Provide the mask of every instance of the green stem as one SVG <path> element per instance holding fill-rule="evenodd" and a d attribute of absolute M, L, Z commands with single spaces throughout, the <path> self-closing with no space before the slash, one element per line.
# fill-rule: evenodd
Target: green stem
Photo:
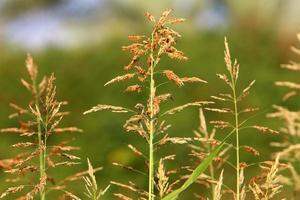
<path fill-rule="evenodd" d="M 39 163 L 40 179 L 45 176 L 45 151 L 47 150 L 44 150 L 44 152 L 39 154 Z M 42 134 L 42 128 L 40 119 L 37 119 L 38 138 L 38 143 L 40 148 L 43 144 L 44 145 Z M 33 82 L 33 85 L 35 93 L 35 103 L 39 108 L 39 99 L 37 85 L 35 79 Z M 40 200 L 45 200 L 45 190 L 46 189 L 42 188 L 39 193 L 40 193 Z"/>
<path fill-rule="evenodd" d="M 239 127 L 238 110 L 237 100 L 236 91 L 236 87 L 235 82 L 232 77 L 232 88 L 233 92 L 234 106 L 235 124 L 235 128 L 236 142 L 236 199 L 239 200 L 240 200 L 240 163 L 239 146 Z"/>
<path fill-rule="evenodd" d="M 155 90 L 154 71 L 155 63 L 153 55 L 153 49 L 151 46 L 151 51 L 150 55 L 151 59 L 150 72 L 150 116 L 149 138 L 149 177 L 148 182 L 149 180 L 148 187 L 148 200 L 154 200 L 154 193 L 153 195 L 154 189 L 154 147 L 153 143 L 154 133 L 155 132 L 154 127 L 154 104 Z M 152 34 L 152 45 L 153 43 L 153 32 Z"/>

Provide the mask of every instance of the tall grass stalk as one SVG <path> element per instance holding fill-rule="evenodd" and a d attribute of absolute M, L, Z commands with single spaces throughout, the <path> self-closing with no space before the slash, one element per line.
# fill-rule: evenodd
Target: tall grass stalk
<path fill-rule="evenodd" d="M 240 190 L 241 186 L 240 181 L 240 147 L 239 130 L 239 126 L 238 105 L 237 101 L 238 101 L 236 93 L 236 84 L 237 78 L 236 80 L 233 73 L 230 73 L 232 89 L 234 108 L 235 126 L 234 125 L 235 132 L 236 144 L 235 149 L 236 147 L 236 199 L 239 200 L 240 200 Z M 227 41 L 225 39 L 225 45 L 227 45 Z"/>
<path fill-rule="evenodd" d="M 234 167 L 235 171 L 236 179 L 236 185 L 235 190 L 231 190 L 234 194 L 234 199 L 239 200 L 243 200 L 246 198 L 246 194 L 248 190 L 244 180 L 244 171 L 248 164 L 241 161 L 240 150 L 242 149 L 247 152 L 252 154 L 255 156 L 259 156 L 259 152 L 254 148 L 250 146 L 240 144 L 240 134 L 242 129 L 246 129 L 250 128 L 255 129 L 262 132 L 269 133 L 279 133 L 267 127 L 255 125 L 246 125 L 252 116 L 242 119 L 241 120 L 242 115 L 255 112 L 259 108 L 247 107 L 242 109 L 240 104 L 249 94 L 251 88 L 256 81 L 251 81 L 249 85 L 240 92 L 238 90 L 237 84 L 239 76 L 239 65 L 236 59 L 232 60 L 227 40 L 225 37 L 224 44 L 225 44 L 224 59 L 226 67 L 228 74 L 216 74 L 229 88 L 230 93 L 220 93 L 216 96 L 212 96 L 212 98 L 219 101 L 224 103 L 226 107 L 220 108 L 206 108 L 204 109 L 220 113 L 229 114 L 233 115 L 232 120 L 228 121 L 223 120 L 211 121 L 212 124 L 217 128 L 221 129 L 228 128 L 235 132 L 235 145 L 228 144 L 226 145 L 235 150 L 235 164 L 227 163 L 231 166 Z"/>
<path fill-rule="evenodd" d="M 47 153 L 46 148 L 45 148 L 44 152 L 39 154 L 39 163 L 40 179 L 46 175 L 46 161 Z M 39 146 L 43 146 L 43 145 L 47 146 L 46 143 L 46 137 L 44 137 L 45 139 L 44 141 L 43 138 L 42 127 L 40 119 L 37 118 L 36 120 L 37 126 L 38 142 Z M 40 198 L 41 200 L 45 200 L 46 193 L 45 192 L 45 187 L 41 188 L 39 192 L 40 194 Z M 38 107 L 40 107 L 40 103 L 39 99 L 40 97 L 37 92 L 37 94 L 34 96 L 35 104 Z M 35 79 L 32 80 L 33 89 L 34 91 L 38 91 L 38 87 Z"/>
<path fill-rule="evenodd" d="M 150 59 L 151 59 L 150 70 L 150 119 L 149 138 L 149 170 L 148 177 L 149 175 L 148 190 L 148 194 L 149 194 L 148 198 L 149 200 L 153 200 L 154 198 L 155 197 L 151 194 L 154 194 L 154 155 L 153 142 L 155 130 L 154 127 L 154 107 L 155 89 L 156 91 L 154 76 L 154 69 L 156 65 L 157 61 L 155 61 L 154 56 L 153 48 L 151 48 Z M 152 32 L 151 37 L 151 46 L 154 46 L 154 32 Z"/>
<path fill-rule="evenodd" d="M 182 36 L 169 26 L 184 22 L 183 18 L 170 18 L 171 9 L 167 9 L 162 14 L 158 20 L 148 12 L 145 15 L 152 25 L 152 31 L 150 36 L 144 36 L 137 35 L 128 37 L 133 43 L 127 46 L 122 47 L 123 50 L 131 53 L 133 57 L 129 64 L 123 68 L 131 72 L 116 77 L 106 83 L 106 85 L 130 79 L 137 77 L 137 83 L 133 85 L 129 85 L 125 90 L 127 92 L 139 92 L 146 90 L 149 95 L 145 103 L 137 103 L 134 109 L 125 108 L 120 106 L 106 105 L 100 104 L 85 112 L 85 114 L 102 110 L 109 110 L 113 112 L 124 113 L 131 113 L 132 115 L 123 126 L 127 132 L 133 132 L 144 139 L 147 144 L 147 153 L 142 152 L 131 144 L 127 145 L 133 153 L 139 157 L 145 158 L 148 165 L 148 189 L 145 191 L 140 189 L 132 183 L 128 185 L 112 181 L 113 184 L 136 193 L 143 199 L 153 200 L 158 197 L 162 198 L 171 192 L 176 184 L 171 182 L 168 176 L 168 172 L 165 167 L 164 162 L 176 159 L 174 154 L 161 157 L 157 157 L 156 151 L 164 145 L 171 143 L 176 144 L 187 144 L 192 138 L 186 138 L 172 137 L 167 133 L 171 125 L 166 123 L 163 117 L 177 113 L 188 107 L 194 106 L 198 107 L 212 102 L 199 101 L 172 108 L 162 113 L 160 108 L 161 104 L 173 99 L 172 93 L 157 94 L 158 88 L 163 86 L 167 83 L 175 84 L 180 87 L 186 83 L 197 82 L 207 82 L 197 77 L 185 77 L 181 78 L 171 70 L 157 70 L 158 64 L 162 57 L 164 56 L 181 61 L 186 61 L 187 59 L 183 52 L 175 48 L 177 38 Z M 113 195 L 123 200 L 132 198 L 124 194 L 117 193 Z M 135 172 L 140 171 L 117 163 L 113 164 Z M 161 76 L 168 81 L 156 84 L 157 79 L 156 76 Z M 140 58 L 145 58 L 147 63 L 142 63 Z M 155 188 L 158 190 L 156 193 Z"/>
<path fill-rule="evenodd" d="M 231 69 L 229 70 L 230 80 L 230 87 L 232 91 L 232 97 L 234 110 L 234 121 L 235 139 L 236 159 L 236 165 L 235 163 L 236 169 L 236 200 L 240 200 L 240 190 L 241 186 L 240 179 L 241 181 L 240 172 L 240 150 L 239 125 L 239 117 L 238 112 L 239 114 L 238 105 L 238 101 L 236 85 L 237 83 L 239 70 L 237 62 L 232 66 L 230 59 L 231 59 L 227 41 L 225 37 L 225 61 L 228 69 Z"/>
<path fill-rule="evenodd" d="M 227 95 L 230 99 L 233 105 L 233 110 L 232 112 L 234 116 L 234 125 L 232 126 L 234 130 L 235 134 L 235 140 L 236 160 L 236 164 L 235 162 L 236 170 L 236 189 L 235 193 L 236 197 L 236 200 L 241 200 L 240 195 L 241 184 L 240 165 L 240 144 L 239 131 L 240 127 L 239 120 L 238 100 L 237 91 L 237 83 L 239 72 L 239 65 L 235 59 L 232 63 L 230 52 L 228 45 L 228 44 L 226 37 L 224 41 L 225 49 L 224 54 L 224 58 L 227 70 L 229 73 L 229 80 L 225 74 L 219 74 L 218 77 L 222 79 L 229 86 L 231 90 L 231 94 Z M 230 110 L 226 109 L 222 110 L 217 110 L 215 111 L 224 112 L 231 112 Z"/>
<path fill-rule="evenodd" d="M 30 79 L 30 83 L 21 78 L 21 84 L 31 93 L 31 101 L 24 108 L 13 103 L 9 105 L 16 111 L 8 117 L 11 118 L 19 118 L 20 123 L 20 127 L 5 128 L 0 130 L 3 132 L 18 134 L 22 140 L 11 147 L 15 148 L 22 149 L 22 153 L 10 159 L 10 165 L 6 167 L 6 172 L 13 175 L 17 176 L 17 179 L 7 179 L 11 182 L 19 186 L 10 187 L 3 193 L 0 196 L 2 198 L 14 193 L 22 193 L 20 199 L 34 199 L 38 195 L 40 200 L 46 200 L 46 194 L 53 191 L 62 191 L 70 196 L 72 193 L 60 189 L 66 185 L 62 184 L 59 188 L 58 185 L 52 186 L 48 182 L 54 182 L 49 173 L 49 169 L 61 166 L 65 166 L 69 167 L 78 163 L 79 158 L 70 153 L 79 148 L 68 145 L 69 141 L 62 141 L 61 143 L 49 145 L 47 143 L 48 138 L 64 132 L 81 132 L 81 130 L 75 127 L 59 127 L 61 120 L 70 113 L 62 111 L 60 108 L 68 102 L 62 101 L 58 101 L 56 98 L 55 76 L 53 74 L 49 77 L 45 77 L 38 83 L 38 68 L 29 54 L 26 61 L 26 66 Z"/>

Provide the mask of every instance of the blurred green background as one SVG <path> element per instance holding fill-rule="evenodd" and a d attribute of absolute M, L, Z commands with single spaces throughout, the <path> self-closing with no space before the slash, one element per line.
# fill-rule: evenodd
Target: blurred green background
<path fill-rule="evenodd" d="M 208 100 L 210 96 L 224 91 L 227 87 L 214 75 L 225 71 L 223 60 L 223 38 L 227 36 L 233 56 L 237 58 L 241 66 L 240 85 L 244 87 L 253 79 L 257 80 L 250 96 L 243 104 L 261 107 L 258 117 L 252 120 L 253 124 L 268 125 L 277 130 L 281 124 L 265 118 L 266 113 L 271 112 L 273 104 L 282 104 L 281 97 L 285 91 L 274 87 L 275 80 L 297 80 L 297 76 L 281 69 L 279 65 L 295 58 L 289 51 L 289 45 L 297 45 L 296 34 L 300 26 L 300 0 L 254 0 L 250 1 L 230 0 L 176 0 L 154 1 L 122 0 L 39 0 L 0 0 L 0 124 L 1 128 L 15 126 L 19 123 L 6 117 L 12 112 L 8 105 L 10 101 L 26 106 L 30 97 L 20 83 L 20 78 L 27 76 L 24 62 L 27 52 L 31 53 L 39 67 L 40 75 L 55 72 L 59 99 L 69 101 L 67 108 L 73 113 L 64 120 L 64 125 L 75 125 L 84 130 L 81 134 L 69 136 L 77 139 L 73 142 L 82 148 L 77 154 L 82 158 L 82 164 L 73 168 L 56 170 L 58 178 L 87 168 L 85 159 L 89 157 L 94 166 L 103 166 L 104 170 L 97 174 L 98 181 L 103 188 L 112 180 L 123 182 L 130 180 L 137 182 L 142 187 L 146 187 L 145 178 L 112 166 L 113 161 L 145 170 L 145 165 L 142 160 L 133 155 L 127 147 L 128 143 L 142 147 L 142 141 L 134 135 L 125 133 L 122 126 L 128 116 L 124 114 L 114 114 L 103 112 L 82 116 L 82 112 L 99 103 L 117 105 L 134 106 L 136 102 L 144 100 L 145 94 L 136 95 L 124 93 L 125 83 L 104 87 L 104 83 L 122 72 L 122 67 L 128 63 L 131 55 L 121 52 L 121 46 L 128 44 L 127 35 L 146 34 L 151 29 L 144 18 L 145 10 L 157 16 L 166 8 L 174 8 L 174 16 L 186 18 L 186 22 L 174 28 L 184 36 L 178 41 L 178 48 L 186 53 L 189 58 L 188 62 L 178 62 L 165 59 L 160 66 L 171 68 L 182 76 L 198 76 L 208 81 L 208 84 L 196 85 L 188 85 L 178 89 L 170 84 L 165 88 L 174 91 L 175 101 L 165 105 L 169 108 L 194 100 Z M 242 160 L 249 163 L 268 159 L 273 149 L 269 147 L 269 142 L 279 140 L 279 137 L 252 132 L 246 132 L 242 136 L 242 144 L 254 145 L 261 153 L 259 159 L 245 153 Z M 176 136 L 191 136 L 198 125 L 198 109 L 190 109 L 169 119 L 173 126 L 169 134 Z M 2 134 L 0 142 L 0 159 L 4 159 L 16 154 L 10 146 L 16 141 L 17 137 Z M 188 149 L 183 147 L 175 148 L 166 146 L 166 151 L 178 155 L 176 164 L 184 165 L 191 162 Z M 7 185 L 4 181 L 6 177 L 2 171 L 0 177 L 0 191 L 4 191 Z M 190 200 L 193 191 L 201 190 L 201 187 L 194 187 L 181 198 Z M 71 186 L 80 197 L 83 183 Z M 104 199 L 114 199 L 111 193 L 119 189 L 113 186 Z M 208 119 L 219 119 L 223 116 L 206 113 Z M 297 108 L 297 101 L 291 101 L 287 106 Z M 250 169 L 248 175 L 253 175 L 259 171 Z M 226 177 L 233 177 L 232 173 L 229 169 Z M 221 138 L 225 135 L 220 133 Z"/>

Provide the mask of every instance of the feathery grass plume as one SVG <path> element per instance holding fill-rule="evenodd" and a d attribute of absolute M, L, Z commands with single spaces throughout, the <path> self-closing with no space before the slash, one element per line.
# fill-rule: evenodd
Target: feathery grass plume
<path fill-rule="evenodd" d="M 207 122 L 202 107 L 199 110 L 199 125 L 198 130 L 194 131 L 195 135 L 193 139 L 193 143 L 189 145 L 191 149 L 191 155 L 195 158 L 197 163 L 202 162 L 209 154 L 213 149 L 222 142 L 215 138 L 216 134 L 216 130 L 215 128 L 209 131 L 207 126 Z M 214 158 L 214 162 L 210 163 L 208 168 L 208 172 L 203 174 L 198 178 L 197 183 L 206 187 L 211 191 L 211 199 L 220 199 L 222 191 L 221 190 L 221 186 L 218 187 L 218 190 L 216 187 L 217 184 L 221 184 L 215 179 L 215 175 L 217 171 L 222 168 L 223 164 L 227 161 L 228 158 L 227 151 L 232 147 L 228 146 L 222 150 L 218 155 L 218 156 Z M 196 194 L 194 195 L 198 198 L 207 199 L 203 195 Z M 218 121 L 214 123 L 219 123 Z M 216 194 L 216 189 L 218 192 Z"/>
<path fill-rule="evenodd" d="M 277 194 L 281 192 L 281 188 L 283 187 L 280 180 L 281 180 L 281 175 L 278 173 L 280 169 L 281 165 L 279 162 L 280 156 L 280 154 L 278 154 L 274 162 L 264 162 L 259 166 L 262 170 L 262 174 L 259 176 L 254 177 L 250 182 L 249 187 L 252 192 L 255 199 L 256 200 L 269 200 L 274 199 L 274 198 Z"/>
<path fill-rule="evenodd" d="M 96 180 L 96 178 L 94 174 L 95 171 L 89 160 L 89 159 L 87 160 L 88 164 L 88 175 L 83 177 L 83 178 L 85 182 L 85 186 L 86 190 L 85 194 L 88 199 L 93 200 L 100 200 L 101 198 L 106 192 L 109 188 L 109 186 L 105 188 L 107 189 L 102 190 L 99 188 L 98 187 Z"/>
<path fill-rule="evenodd" d="M 282 134 L 281 137 L 282 138 L 280 142 L 276 142 L 271 143 L 271 145 L 279 148 L 278 152 L 274 155 L 280 154 L 280 161 L 288 165 L 287 169 L 290 173 L 284 173 L 285 177 L 290 181 L 284 181 L 285 185 L 293 187 L 293 194 L 292 199 L 295 200 L 300 198 L 300 171 L 299 167 L 300 163 L 300 127 L 300 110 L 291 110 L 282 106 L 274 105 L 274 112 L 267 115 L 268 117 L 277 119 L 283 122 L 280 133 Z M 297 87 L 298 83 L 290 82 L 286 81 L 282 82 L 276 82 L 276 86 L 287 86 L 291 91 L 284 95 L 283 100 L 285 101 L 299 93 L 299 89 Z M 281 65 L 282 67 L 291 71 L 300 71 L 300 64 L 295 62 L 290 62 L 290 64 Z M 292 51 L 299 55 L 300 55 L 300 50 L 292 46 Z M 300 34 L 298 34 L 298 38 L 300 41 Z"/>
<path fill-rule="evenodd" d="M 228 43 L 225 37 L 224 45 L 225 43 L 224 59 L 226 67 L 227 74 L 216 74 L 229 88 L 230 93 L 221 93 L 211 97 L 216 100 L 225 105 L 225 107 L 221 108 L 204 108 L 210 111 L 233 116 L 232 117 L 232 120 L 228 121 L 222 120 L 212 121 L 211 123 L 215 125 L 216 128 L 223 129 L 225 128 L 235 132 L 235 144 L 231 145 L 236 152 L 236 160 L 235 164 L 229 164 L 235 169 L 236 173 L 236 187 L 234 197 L 234 199 L 239 200 L 245 199 L 246 191 L 247 191 L 244 179 L 244 170 L 247 165 L 246 163 L 241 162 L 240 151 L 242 149 L 249 153 L 251 153 L 255 156 L 259 155 L 259 152 L 252 147 L 248 146 L 244 146 L 240 144 L 240 133 L 241 129 L 250 128 L 256 129 L 262 132 L 267 132 L 276 133 L 278 132 L 269 128 L 256 125 L 245 125 L 248 121 L 249 118 L 243 118 L 243 115 L 254 112 L 258 109 L 254 108 L 241 108 L 240 102 L 242 101 L 249 95 L 251 87 L 252 87 L 255 81 L 251 81 L 247 87 L 239 92 L 237 86 L 239 75 L 239 65 L 236 59 L 232 60 L 230 52 Z"/>
<path fill-rule="evenodd" d="M 151 36 L 128 36 L 133 43 L 127 46 L 122 47 L 122 50 L 127 51 L 132 54 L 132 58 L 128 65 L 124 67 L 126 73 L 110 80 L 105 85 L 111 84 L 130 79 L 137 78 L 138 83 L 127 87 L 124 91 L 136 92 L 140 92 L 145 89 L 149 88 L 149 95 L 148 99 L 144 104 L 138 103 L 133 110 L 117 106 L 99 105 L 85 112 L 84 114 L 100 110 L 110 110 L 113 112 L 125 112 L 134 114 L 125 122 L 124 127 L 127 132 L 135 132 L 144 139 L 148 147 L 148 152 L 143 152 L 135 147 L 131 143 L 128 147 L 139 157 L 145 157 L 148 165 L 148 190 L 146 191 L 140 189 L 132 183 L 128 185 L 115 182 L 112 183 L 132 192 L 136 193 L 143 199 L 154 200 L 155 197 L 163 197 L 173 190 L 175 184 L 171 182 L 167 175 L 171 173 L 165 169 L 164 161 L 173 160 L 173 156 L 168 156 L 161 158 L 155 157 L 155 153 L 162 145 L 167 143 L 184 144 L 188 143 L 191 138 L 172 138 L 166 133 L 171 126 L 160 118 L 164 115 L 169 115 L 177 113 L 190 106 L 203 106 L 212 102 L 199 102 L 189 103 L 167 111 L 161 114 L 159 105 L 173 98 L 171 94 L 158 94 L 159 87 L 165 84 L 156 84 L 157 76 L 164 76 L 169 82 L 174 83 L 178 86 L 182 86 L 186 83 L 196 82 L 206 82 L 198 77 L 187 77 L 181 78 L 173 71 L 168 69 L 161 72 L 157 70 L 159 62 L 162 56 L 168 56 L 169 58 L 181 61 L 186 61 L 187 59 L 183 52 L 179 50 L 175 47 L 177 38 L 181 36 L 168 25 L 184 22 L 181 18 L 170 19 L 171 9 L 167 9 L 162 14 L 158 20 L 148 12 L 144 15 L 153 25 Z M 132 199 L 128 194 L 124 195 L 119 193 L 114 195 L 120 199 Z M 142 63 L 140 58 L 145 58 L 146 63 Z M 157 180 L 155 180 L 155 173 L 157 176 Z M 154 189 L 157 187 L 158 193 Z M 126 168 L 131 170 L 131 167 Z"/>
<path fill-rule="evenodd" d="M 2 134 L 4 132 L 19 135 L 23 141 L 12 145 L 13 148 L 22 149 L 22 154 L 18 154 L 15 158 L 1 161 L 6 163 L 5 169 L 7 173 L 11 174 L 19 179 L 17 182 L 13 181 L 14 185 L 19 184 L 20 186 L 11 187 L 6 192 L 2 193 L 1 198 L 13 193 L 23 193 L 21 199 L 33 199 L 39 194 L 41 200 L 45 200 L 48 191 L 50 187 L 48 183 L 54 183 L 54 179 L 48 173 L 48 169 L 60 166 L 69 166 L 78 163 L 79 158 L 71 154 L 72 151 L 78 149 L 77 147 L 69 146 L 67 141 L 59 144 L 53 144 L 49 145 L 49 138 L 56 137 L 57 133 L 66 132 L 80 132 L 81 130 L 75 127 L 59 128 L 60 123 L 64 116 L 69 114 L 61 110 L 61 107 L 67 103 L 56 100 L 56 87 L 54 84 L 55 78 L 53 74 L 48 78 L 44 77 L 41 82 L 38 82 L 38 68 L 34 63 L 32 58 L 29 54 L 26 61 L 26 66 L 30 79 L 30 83 L 21 78 L 21 83 L 28 89 L 31 95 L 32 99 L 26 107 L 22 107 L 11 103 L 10 105 L 15 111 L 9 118 L 18 118 L 20 125 L 19 127 L 1 129 Z M 36 183 L 33 183 L 34 177 L 37 177 Z M 16 178 L 7 180 L 18 180 Z"/>
<path fill-rule="evenodd" d="M 283 97 L 283 99 L 284 101 L 290 98 L 299 94 L 300 90 L 300 83 L 298 83 L 290 81 L 276 81 L 275 83 L 277 86 L 284 87 L 288 88 L 290 91 L 286 93 Z M 283 63 L 282 68 L 292 71 L 300 72 L 300 63 L 298 62 L 290 61 L 290 63 L 288 64 L 284 64 Z M 291 47 L 291 50 L 295 53 L 300 56 L 300 49 L 299 49 L 295 47 Z M 297 35 L 299 42 L 300 40 L 300 34 Z"/>

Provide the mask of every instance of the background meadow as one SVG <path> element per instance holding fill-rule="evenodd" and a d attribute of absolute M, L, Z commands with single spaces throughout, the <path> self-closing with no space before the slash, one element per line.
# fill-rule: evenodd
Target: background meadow
<path fill-rule="evenodd" d="M 73 113 L 64 120 L 64 124 L 74 124 L 85 131 L 73 135 L 75 144 L 82 148 L 77 154 L 82 158 L 83 163 L 68 170 L 59 170 L 59 177 L 88 168 L 85 159 L 89 157 L 94 166 L 104 166 L 103 170 L 96 174 L 100 186 L 104 187 L 112 180 L 122 181 L 135 180 L 146 187 L 147 180 L 142 177 L 113 166 L 112 161 L 142 169 L 146 166 L 140 159 L 133 155 L 127 147 L 128 143 L 139 146 L 142 141 L 124 131 L 122 125 L 127 118 L 127 114 L 117 115 L 105 111 L 85 116 L 81 114 L 95 104 L 108 102 L 113 105 L 134 106 L 137 101 L 145 98 L 145 92 L 133 95 L 122 92 L 125 86 L 121 83 L 104 87 L 105 83 L 119 73 L 128 62 L 131 55 L 121 52 L 121 46 L 128 44 L 127 35 L 142 34 L 150 29 L 144 19 L 143 14 L 146 10 L 157 15 L 165 8 L 174 8 L 175 16 L 186 17 L 186 22 L 174 28 L 183 35 L 177 46 L 190 58 L 187 62 L 173 62 L 164 58 L 160 64 L 163 68 L 172 67 L 182 75 L 191 75 L 198 76 L 206 80 L 207 84 L 187 85 L 178 89 L 174 96 L 176 101 L 164 105 L 169 108 L 194 100 L 209 100 L 209 97 L 225 89 L 224 85 L 214 74 L 224 72 L 223 51 L 223 40 L 226 35 L 232 51 L 232 56 L 239 60 L 241 72 L 240 85 L 247 85 L 252 79 L 257 80 L 249 97 L 244 103 L 261 108 L 253 122 L 279 129 L 279 121 L 266 119 L 266 114 L 272 111 L 272 104 L 283 105 L 296 109 L 300 106 L 296 99 L 283 103 L 281 97 L 286 91 L 273 86 L 276 80 L 298 80 L 297 74 L 288 72 L 280 68 L 281 64 L 295 58 L 288 46 L 298 45 L 296 35 L 300 27 L 299 1 L 295 0 L 282 1 L 278 0 L 249 1 L 229 0 L 169 0 L 163 1 L 111 0 L 61 0 L 37 1 L 1 0 L 0 6 L 0 128 L 15 126 L 17 122 L 6 117 L 13 111 L 8 107 L 9 102 L 27 103 L 30 97 L 20 83 L 20 78 L 27 76 L 24 62 L 27 53 L 31 53 L 42 74 L 55 73 L 59 99 L 70 101 L 67 109 Z M 280 136 L 264 134 L 245 130 L 241 136 L 241 143 L 254 144 L 261 154 L 259 158 L 246 153 L 242 155 L 245 162 L 255 162 L 268 159 L 274 148 L 269 146 L 270 141 L 278 141 Z M 174 125 L 169 133 L 175 136 L 192 136 L 194 131 L 198 126 L 198 109 L 190 108 L 179 115 L 169 118 L 169 122 Z M 18 140 L 14 135 L 2 134 L 0 142 L 0 160 L 15 155 L 10 146 Z M 192 161 L 187 155 L 189 151 L 185 148 L 168 146 L 164 151 L 176 154 L 183 163 Z M 4 182 L 6 175 L 0 171 L 0 192 L 7 187 Z M 205 112 L 208 119 L 218 119 L 217 113 Z M 192 191 L 200 189 L 195 186 L 181 198 L 189 199 Z M 79 194 L 83 184 L 75 184 L 72 186 Z M 111 192 L 119 189 L 112 186 L 106 197 L 111 200 Z M 166 86 L 166 90 L 173 90 L 176 86 L 171 84 Z M 222 139 L 222 130 L 217 132 Z M 230 176 L 225 170 L 225 179 Z"/>

